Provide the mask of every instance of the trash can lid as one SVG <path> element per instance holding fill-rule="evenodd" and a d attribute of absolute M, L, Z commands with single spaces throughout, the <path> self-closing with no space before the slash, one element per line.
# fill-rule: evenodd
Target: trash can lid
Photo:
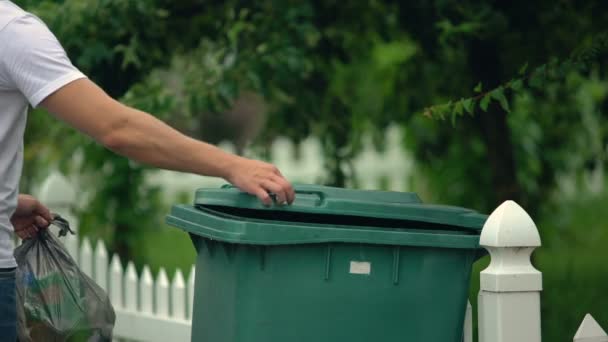
<path fill-rule="evenodd" d="M 195 196 L 195 206 L 213 209 L 222 208 L 223 212 L 234 214 L 255 212 L 255 217 L 260 219 L 277 220 L 283 220 L 306 214 L 308 223 L 312 218 L 317 223 L 331 223 L 332 218 L 348 216 L 364 220 L 375 219 L 409 221 L 413 223 L 426 223 L 432 226 L 448 226 L 480 231 L 488 217 L 469 209 L 451 206 L 424 204 L 415 193 L 407 192 L 374 191 L 368 190 L 357 190 L 315 185 L 294 185 L 296 199 L 292 205 L 280 205 L 264 206 L 255 196 L 247 194 L 232 186 L 227 185 L 220 188 L 205 188 L 197 190 Z"/>

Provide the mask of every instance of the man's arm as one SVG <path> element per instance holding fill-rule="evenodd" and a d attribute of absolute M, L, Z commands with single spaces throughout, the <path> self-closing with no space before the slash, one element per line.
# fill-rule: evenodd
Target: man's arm
<path fill-rule="evenodd" d="M 43 100 L 40 105 L 56 116 L 115 152 L 131 159 L 160 168 L 223 178 L 242 190 L 255 195 L 267 205 L 272 203 L 268 192 L 276 193 L 279 203 L 287 202 L 291 203 L 294 199 L 294 192 L 292 187 L 275 166 L 262 162 L 248 159 L 227 153 L 212 145 L 187 137 L 149 114 L 126 106 L 108 96 L 104 91 L 88 79 L 79 79 L 64 86 Z"/>

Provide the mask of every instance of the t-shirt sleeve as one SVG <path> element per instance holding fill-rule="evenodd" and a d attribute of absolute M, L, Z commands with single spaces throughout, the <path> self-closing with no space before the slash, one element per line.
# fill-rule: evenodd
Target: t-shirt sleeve
<path fill-rule="evenodd" d="M 13 21 L 0 31 L 0 48 L 1 52 L 0 63 L 0 71 L 11 85 L 20 91 L 27 99 L 32 106 L 36 107 L 47 97 L 72 81 L 87 77 L 74 66 L 73 66 L 65 51 L 57 39 L 42 21 L 36 17 L 28 14 Z"/>

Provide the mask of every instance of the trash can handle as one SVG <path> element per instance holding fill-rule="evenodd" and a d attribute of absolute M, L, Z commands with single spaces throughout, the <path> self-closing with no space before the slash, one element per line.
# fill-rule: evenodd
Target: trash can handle
<path fill-rule="evenodd" d="M 317 197 L 314 202 L 314 206 L 323 206 L 327 198 L 334 194 L 335 190 L 321 189 L 317 186 L 297 185 L 294 190 L 297 195 L 309 195 Z M 296 195 L 296 202 L 298 198 Z"/>

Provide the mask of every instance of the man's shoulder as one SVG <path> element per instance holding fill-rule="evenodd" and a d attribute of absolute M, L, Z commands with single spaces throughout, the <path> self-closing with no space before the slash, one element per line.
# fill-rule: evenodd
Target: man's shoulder
<path fill-rule="evenodd" d="M 16 19 L 27 15 L 28 13 L 10 1 L 4 0 L 0 0 L 0 32 L 10 23 Z"/>

